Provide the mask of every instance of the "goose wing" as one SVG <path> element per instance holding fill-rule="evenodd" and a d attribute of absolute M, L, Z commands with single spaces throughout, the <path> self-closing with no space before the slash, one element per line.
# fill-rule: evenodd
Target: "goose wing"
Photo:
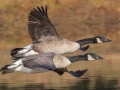
<path fill-rule="evenodd" d="M 37 7 L 37 9 L 33 8 L 34 9 L 30 11 L 28 18 L 28 31 L 30 35 L 33 42 L 38 41 L 42 41 L 43 38 L 46 38 L 44 39 L 48 38 L 49 40 L 49 37 L 59 37 L 58 33 L 57 33 L 56 29 L 49 19 L 48 15 L 47 14 L 47 5 L 44 9 L 41 5 L 41 9 L 40 7 Z"/>
<path fill-rule="evenodd" d="M 33 55 L 28 57 L 22 61 L 23 65 L 28 68 L 34 69 L 43 68 L 48 70 L 52 70 L 56 69 L 56 68 L 53 62 L 53 54 L 49 53 L 51 54 L 40 53 L 40 54 Z"/>

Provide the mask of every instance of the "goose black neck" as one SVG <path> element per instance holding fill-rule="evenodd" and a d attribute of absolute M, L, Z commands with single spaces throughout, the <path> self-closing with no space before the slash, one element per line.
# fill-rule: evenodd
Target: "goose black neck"
<path fill-rule="evenodd" d="M 67 57 L 70 61 L 70 62 L 74 63 L 73 62 L 79 61 L 88 60 L 86 59 L 88 58 L 83 55 L 76 55 L 78 56 L 73 56 Z"/>
<path fill-rule="evenodd" d="M 94 38 L 86 38 L 88 39 L 84 39 L 76 41 L 76 42 L 80 44 L 80 46 L 82 46 L 86 44 L 94 43 Z"/>

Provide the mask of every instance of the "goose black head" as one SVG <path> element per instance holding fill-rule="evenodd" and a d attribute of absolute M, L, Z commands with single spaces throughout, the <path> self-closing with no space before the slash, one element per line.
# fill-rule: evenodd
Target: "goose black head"
<path fill-rule="evenodd" d="M 95 37 L 94 38 L 94 43 L 101 43 L 110 42 L 112 41 L 102 36 L 97 36 Z"/>
<path fill-rule="evenodd" d="M 103 59 L 103 58 L 93 53 L 88 53 L 86 54 L 85 55 L 86 59 L 92 61 L 92 60 L 96 60 Z"/>

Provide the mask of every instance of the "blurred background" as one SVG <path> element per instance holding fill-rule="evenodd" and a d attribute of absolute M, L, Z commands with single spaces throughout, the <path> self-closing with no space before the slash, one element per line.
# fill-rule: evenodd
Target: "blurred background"
<path fill-rule="evenodd" d="M 0 67 L 4 66 L 6 64 L 13 62 L 13 61 L 10 55 L 10 50 L 16 47 L 23 47 L 31 43 L 31 39 L 28 33 L 27 22 L 28 24 L 28 15 L 31 9 L 41 5 L 43 6 L 47 5 L 48 7 L 48 14 L 51 21 L 55 26 L 60 36 L 68 39 L 74 41 L 81 39 L 88 38 L 96 36 L 104 36 L 107 38 L 112 40 L 112 42 L 110 43 L 98 44 L 94 44 L 90 45 L 90 47 L 86 52 L 78 51 L 66 55 L 73 55 L 84 54 L 88 52 L 92 52 L 97 54 L 103 57 L 104 59 L 103 60 L 87 62 L 77 62 L 73 64 L 68 67 L 69 70 L 76 70 L 80 69 L 80 70 L 88 68 L 88 70 L 85 74 L 85 75 L 80 78 L 77 78 L 73 77 L 66 73 L 62 76 L 60 76 L 53 72 L 40 73 L 36 74 L 27 74 L 18 72 L 4 75 L 0 74 L 0 90 L 36 90 L 60 90 L 58 89 L 70 90 L 120 90 L 120 70 L 119 72 L 120 66 L 120 59 L 119 61 L 120 55 L 119 56 L 120 51 L 120 47 L 119 49 L 120 43 L 120 0 L 0 0 L 0 56 L 1 58 L 0 63 Z"/>

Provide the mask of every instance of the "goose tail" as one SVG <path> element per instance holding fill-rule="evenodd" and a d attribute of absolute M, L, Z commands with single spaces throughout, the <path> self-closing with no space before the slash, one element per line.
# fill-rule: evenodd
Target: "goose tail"
<path fill-rule="evenodd" d="M 89 45 L 88 45 L 84 47 L 80 47 L 80 50 L 85 51 L 89 48 Z"/>
<path fill-rule="evenodd" d="M 24 57 L 24 54 L 30 51 L 32 46 L 32 44 L 30 44 L 22 48 L 15 48 L 11 50 L 11 55 L 13 59 L 15 59 L 18 58 L 16 59 Z"/>
<path fill-rule="evenodd" d="M 0 69 L 0 70 L 2 73 L 3 74 L 11 73 L 15 71 L 13 69 L 9 69 L 7 68 L 11 65 L 5 65 L 5 66 Z"/>
<path fill-rule="evenodd" d="M 11 55 L 13 59 L 16 59 L 24 57 L 24 54 L 28 52 L 30 50 L 27 48 L 13 48 L 15 49 L 11 50 Z"/>

